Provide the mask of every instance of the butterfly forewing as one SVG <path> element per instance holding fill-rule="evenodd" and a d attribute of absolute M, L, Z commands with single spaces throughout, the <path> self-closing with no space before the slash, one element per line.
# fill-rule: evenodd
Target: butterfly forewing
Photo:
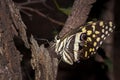
<path fill-rule="evenodd" d="M 82 57 L 82 59 L 86 59 L 90 57 L 92 55 L 96 53 L 96 51 L 101 44 L 102 46 L 103 41 L 105 40 L 107 36 L 109 36 L 112 31 L 113 33 L 113 30 L 115 27 L 111 21 L 103 22 L 105 21 L 99 21 L 95 22 L 88 22 L 87 24 L 77 28 L 69 33 L 65 35 L 68 35 L 63 37 L 64 38 L 58 39 L 60 40 L 55 42 L 57 42 L 55 48 L 55 52 L 59 55 L 60 55 L 63 61 L 69 64 L 73 64 L 73 62 L 75 62 L 81 59 Z"/>
<path fill-rule="evenodd" d="M 84 27 L 86 31 L 85 33 L 87 34 L 87 42 L 83 48 L 83 53 L 82 57 L 84 58 L 88 58 L 92 55 L 96 53 L 96 50 L 100 47 L 98 46 L 102 45 L 103 42 L 110 33 L 113 32 L 114 27 L 115 28 L 111 21 L 107 22 L 99 21 L 97 22 L 87 23 L 90 24 L 90 25 Z"/>

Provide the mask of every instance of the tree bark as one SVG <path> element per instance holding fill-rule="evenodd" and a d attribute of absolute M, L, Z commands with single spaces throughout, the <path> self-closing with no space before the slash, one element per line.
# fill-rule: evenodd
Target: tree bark
<path fill-rule="evenodd" d="M 57 58 L 56 58 L 52 56 L 52 51 L 51 53 L 49 49 L 49 52 L 48 49 L 43 46 L 45 45 L 41 45 L 40 48 L 37 42 L 33 37 L 34 36 L 31 36 L 31 40 L 30 40 L 32 44 L 31 43 L 32 58 L 31 62 L 32 66 L 35 71 L 35 80 L 56 80 L 57 72 L 58 65 L 58 61 Z"/>
<path fill-rule="evenodd" d="M 18 34 L 17 30 L 16 32 L 16 27 L 15 23 L 16 22 L 17 23 L 18 23 L 17 21 L 14 22 L 13 18 L 12 18 L 13 16 L 12 15 L 16 16 L 17 18 L 18 16 L 18 15 L 14 13 L 14 8 L 11 8 L 14 6 L 11 1 L 12 0 L 0 0 L 0 80 L 22 80 L 21 68 L 20 63 L 20 62 L 22 58 L 19 52 L 16 48 L 14 42 L 14 36 L 17 36 Z"/>
<path fill-rule="evenodd" d="M 33 44 L 28 43 L 28 41 L 26 33 L 26 27 L 22 20 L 20 15 L 19 10 L 14 4 L 12 1 L 13 0 L 1 0 L 0 3 L 1 8 L 0 11 L 0 44 L 1 44 L 0 51 L 0 64 L 1 64 L 0 68 L 0 72 L 2 75 L 0 76 L 0 80 L 10 80 L 8 79 L 15 80 L 22 80 L 22 75 L 20 61 L 21 63 L 22 58 L 20 54 L 21 50 L 20 53 L 16 48 L 15 44 L 14 43 L 14 38 L 17 38 L 23 41 L 25 46 L 32 52 L 32 57 L 31 64 L 33 68 L 35 71 L 35 80 L 55 80 L 57 75 L 57 65 L 59 65 L 55 63 L 57 63 L 57 59 L 52 57 L 46 48 L 44 48 L 44 46 L 39 47 L 37 43 L 33 37 L 31 37 L 31 43 Z"/>
<path fill-rule="evenodd" d="M 61 37 L 62 37 L 71 30 L 72 30 L 80 26 L 81 25 L 85 24 L 86 21 L 88 17 L 88 15 L 92 7 L 92 4 L 97 0 L 75 0 L 73 5 L 72 10 L 66 21 L 64 26 L 59 35 Z"/>

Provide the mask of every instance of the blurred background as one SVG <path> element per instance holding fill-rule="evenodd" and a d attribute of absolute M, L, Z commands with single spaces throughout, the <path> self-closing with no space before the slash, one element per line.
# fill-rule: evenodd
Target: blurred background
<path fill-rule="evenodd" d="M 119 80 L 120 78 L 120 51 L 119 53 L 120 45 L 120 41 L 119 43 L 120 37 L 120 13 L 119 7 L 120 8 L 119 3 L 120 5 L 120 0 L 113 0 L 114 2 L 114 12 L 113 10 L 114 18 L 114 22 L 116 26 L 116 28 L 114 32 L 108 39 L 109 43 L 102 43 L 105 44 L 101 46 L 98 50 L 98 54 L 96 57 L 92 57 L 89 59 L 80 61 L 80 63 L 76 63 L 73 65 L 69 65 L 61 61 L 59 64 L 57 79 L 58 80 Z M 21 16 L 23 20 L 27 27 L 27 34 L 29 38 L 31 35 L 32 34 L 38 42 L 40 44 L 46 44 L 46 41 L 45 41 L 41 39 L 45 39 L 49 41 L 53 41 L 56 34 L 57 35 L 59 33 L 63 26 L 67 18 L 70 13 L 74 0 L 13 0 L 18 7 L 20 8 Z M 22 54 L 24 59 L 23 60 L 21 63 L 22 70 L 23 72 L 23 79 L 26 80 L 34 80 L 34 71 L 29 63 L 31 58 L 31 55 L 24 52 L 23 45 L 19 45 L 23 51 Z M 94 3 L 88 18 L 88 22 L 90 20 L 95 20 L 100 19 L 101 15 L 104 11 L 106 9 L 105 4 L 110 1 L 108 0 L 96 0 L 96 2 Z M 110 41 L 111 36 L 112 38 Z"/>

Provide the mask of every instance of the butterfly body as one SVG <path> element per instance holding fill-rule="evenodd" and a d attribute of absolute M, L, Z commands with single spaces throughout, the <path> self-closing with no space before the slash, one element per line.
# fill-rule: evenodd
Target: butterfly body
<path fill-rule="evenodd" d="M 96 51 L 106 38 L 106 37 L 110 35 L 111 32 L 113 32 L 113 30 L 115 27 L 111 21 L 106 22 L 100 21 L 96 21 L 98 22 L 88 22 L 87 24 L 77 28 L 73 30 L 67 34 L 62 38 L 56 39 L 55 48 L 55 52 L 59 55 L 60 55 L 63 61 L 67 63 L 72 65 L 73 63 L 78 61 L 82 58 L 83 59 L 88 59 L 88 58 L 96 53 Z"/>

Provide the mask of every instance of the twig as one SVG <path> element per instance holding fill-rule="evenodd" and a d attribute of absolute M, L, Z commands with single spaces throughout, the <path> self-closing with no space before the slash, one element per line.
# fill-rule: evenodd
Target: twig
<path fill-rule="evenodd" d="M 33 15 L 28 12 L 24 10 L 21 10 L 21 12 L 22 12 L 27 15 L 27 16 L 32 17 L 32 16 Z"/>
<path fill-rule="evenodd" d="M 34 1 L 29 0 L 26 2 L 20 3 L 16 3 L 17 5 L 22 6 L 28 5 L 32 4 L 41 3 L 47 8 L 52 10 L 54 9 L 45 3 L 46 0 L 42 0 Z"/>
<path fill-rule="evenodd" d="M 56 24 L 61 25 L 62 25 L 63 27 L 64 23 L 60 22 L 49 17 L 37 10 L 29 7 L 26 7 L 20 6 L 20 9 L 28 10 L 34 12 L 39 15 L 47 19 Z"/>
<path fill-rule="evenodd" d="M 53 8 L 48 5 L 44 2 L 43 1 L 43 5 L 47 8 L 51 10 L 55 10 Z"/>
<path fill-rule="evenodd" d="M 18 3 L 17 4 L 17 5 L 22 6 L 32 4 L 39 3 L 43 3 L 43 1 L 26 1 L 28 2 Z"/>

